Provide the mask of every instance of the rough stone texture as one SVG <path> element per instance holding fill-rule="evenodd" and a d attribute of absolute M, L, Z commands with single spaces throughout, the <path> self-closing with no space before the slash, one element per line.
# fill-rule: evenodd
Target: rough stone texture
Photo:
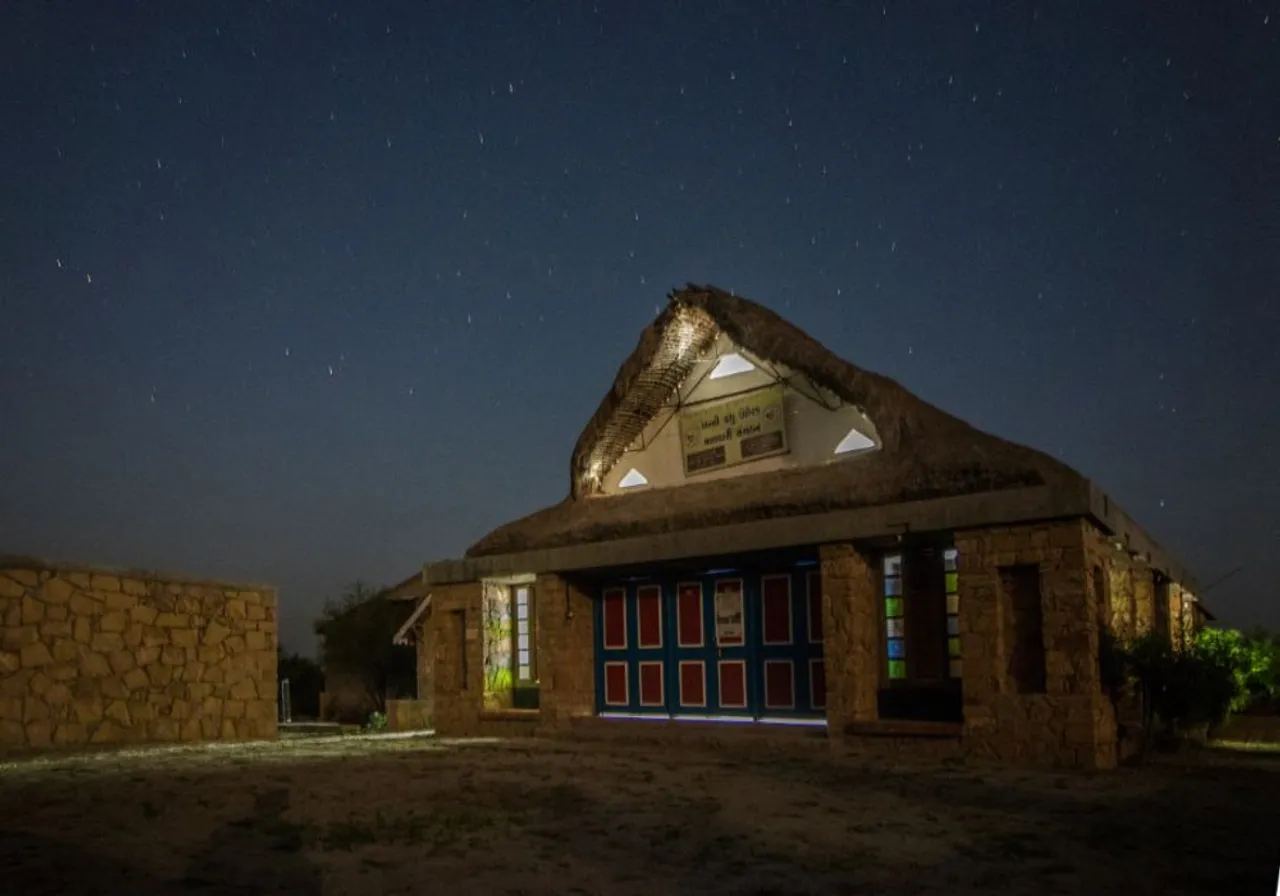
<path fill-rule="evenodd" d="M 174 741 L 273 739 L 277 734 L 276 597 L 272 588 L 178 581 L 154 575 L 54 567 L 37 561 L 8 561 L 0 567 L 0 748 L 31 748 Z"/>
<path fill-rule="evenodd" d="M 846 722 L 869 721 L 877 719 L 877 695 L 881 662 L 881 628 L 878 615 L 879 583 L 873 564 L 856 548 L 848 544 L 833 544 L 820 547 L 824 635 L 823 653 L 826 670 L 826 700 L 829 731 L 842 731 Z"/>
<path fill-rule="evenodd" d="M 433 662 L 435 729 L 442 734 L 463 736 L 477 733 L 483 698 L 483 653 L 481 583 L 477 582 L 432 586 L 432 612 L 425 626 L 426 637 L 420 643 L 420 650 L 431 649 Z"/>
<path fill-rule="evenodd" d="M 427 611 L 427 615 L 419 621 L 415 639 L 417 666 L 417 701 L 421 707 L 421 711 L 428 722 L 428 728 L 435 725 L 435 665 L 433 661 L 437 634 L 435 628 L 430 623 L 434 610 L 434 597 L 432 607 Z"/>
<path fill-rule="evenodd" d="M 964 744 L 967 753 L 978 757 L 1033 764 L 1107 768 L 1116 765 L 1114 712 L 1099 686 L 1097 593 L 1089 585 L 1084 521 L 1064 522 L 957 532 L 961 639 L 964 662 Z M 1044 642 L 1045 694 L 1016 694 L 1009 668 L 1009 596 L 1001 589 L 1000 569 L 1028 564 L 1039 568 Z"/>
<path fill-rule="evenodd" d="M 536 658 L 539 674 L 541 726 L 550 729 L 564 728 L 573 717 L 595 713 L 594 638 L 594 607 L 590 590 L 578 582 L 554 575 L 540 575 L 535 585 L 537 624 Z"/>
<path fill-rule="evenodd" d="M 441 735 L 527 736 L 537 731 L 551 731 L 566 727 L 572 718 L 595 712 L 593 605 L 590 592 L 578 583 L 549 573 L 539 576 L 534 584 L 535 632 L 535 659 L 539 681 L 539 710 L 516 710 L 486 702 L 484 690 L 484 610 L 483 587 L 479 582 L 433 586 L 432 610 L 419 641 L 419 667 L 429 664 L 432 671 L 427 682 L 420 672 L 419 695 L 431 693 L 433 726 Z"/>
<path fill-rule="evenodd" d="M 430 703 L 422 700 L 397 699 L 386 701 L 387 726 L 389 731 L 400 732 L 431 729 L 432 725 Z"/>

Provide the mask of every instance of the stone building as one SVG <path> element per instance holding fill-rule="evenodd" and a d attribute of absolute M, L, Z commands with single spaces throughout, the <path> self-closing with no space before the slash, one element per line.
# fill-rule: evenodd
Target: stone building
<path fill-rule="evenodd" d="M 277 629 L 275 589 L 264 586 L 197 581 L 152 573 L 53 564 L 33 558 L 0 556 L 0 749 L 188 741 L 275 739 L 277 732 Z"/>
<path fill-rule="evenodd" d="M 813 726 L 841 749 L 923 749 L 1037 764 L 1103 768 L 1117 763 L 1116 713 L 1100 684 L 1099 643 L 1106 627 L 1123 636 L 1151 627 L 1179 639 L 1201 621 L 1192 577 L 1093 482 L 1038 451 L 988 435 L 914 396 L 893 380 L 853 366 L 764 307 L 714 288 L 692 286 L 672 293 L 668 307 L 647 327 L 574 447 L 565 500 L 490 532 L 459 559 L 430 563 L 400 588 L 400 596 L 418 600 L 409 635 L 420 645 L 420 694 L 432 694 L 435 728 L 442 734 L 547 734 L 573 730 L 629 736 L 697 721 L 720 727 Z"/>

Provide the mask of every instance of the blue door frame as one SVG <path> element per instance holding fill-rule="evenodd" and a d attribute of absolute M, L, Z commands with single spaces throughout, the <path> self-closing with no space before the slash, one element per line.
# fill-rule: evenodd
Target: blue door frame
<path fill-rule="evenodd" d="M 693 574 L 635 576 L 602 585 L 595 601 L 595 667 L 597 710 L 602 713 L 666 717 L 709 716 L 751 719 L 813 719 L 825 716 L 825 669 L 822 662 L 820 577 L 814 562 L 784 566 L 711 570 Z M 730 612 L 717 619 L 717 608 L 730 609 L 739 582 L 742 611 L 738 620 Z"/>

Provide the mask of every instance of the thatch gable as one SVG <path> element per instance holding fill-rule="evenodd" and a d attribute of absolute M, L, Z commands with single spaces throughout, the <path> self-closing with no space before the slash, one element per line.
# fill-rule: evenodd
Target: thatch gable
<path fill-rule="evenodd" d="M 643 331 L 636 349 L 622 364 L 612 386 L 576 443 L 570 466 L 570 493 L 563 502 L 496 529 L 468 551 L 470 557 L 731 523 L 1020 487 L 1058 484 L 1081 478 L 1066 466 L 1041 453 L 982 432 L 918 398 L 892 379 L 864 370 L 836 356 L 812 337 L 758 304 L 716 288 L 693 286 L 672 292 L 668 307 Z M 777 470 L 616 496 L 599 496 L 600 482 L 672 396 L 720 333 L 761 360 L 791 369 L 863 412 L 874 424 L 882 443 L 881 450 L 812 467 Z"/>

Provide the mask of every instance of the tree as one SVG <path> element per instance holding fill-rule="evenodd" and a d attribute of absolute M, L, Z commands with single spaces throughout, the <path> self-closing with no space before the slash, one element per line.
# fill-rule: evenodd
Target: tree
<path fill-rule="evenodd" d="M 322 639 L 322 660 L 327 676 L 339 672 L 349 675 L 359 681 L 370 704 L 376 712 L 385 712 L 385 701 L 389 695 L 413 694 L 416 684 L 416 653 L 413 648 L 396 646 L 391 639 L 413 609 L 403 602 L 387 600 L 380 589 L 374 589 L 357 579 L 338 599 L 328 601 L 321 616 L 315 624 L 315 631 Z"/>
<path fill-rule="evenodd" d="M 317 719 L 319 715 L 319 696 L 324 686 L 324 674 L 319 664 L 311 658 L 295 653 L 286 653 L 283 647 L 278 647 L 278 679 L 282 682 L 288 679 L 292 715 L 294 719 Z"/>

